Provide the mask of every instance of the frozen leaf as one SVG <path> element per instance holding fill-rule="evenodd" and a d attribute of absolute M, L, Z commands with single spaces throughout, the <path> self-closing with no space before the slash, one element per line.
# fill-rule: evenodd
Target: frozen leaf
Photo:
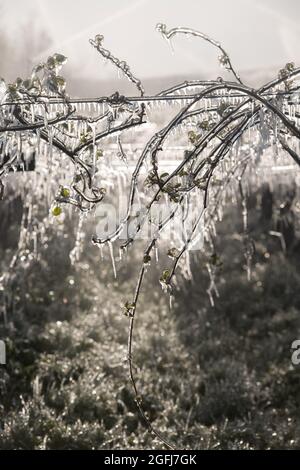
<path fill-rule="evenodd" d="M 101 46 L 104 39 L 104 36 L 100 34 L 98 34 L 96 35 L 94 40 L 97 46 Z"/>
<path fill-rule="evenodd" d="M 124 305 L 125 313 L 124 311 L 125 316 L 127 316 L 132 317 L 134 312 L 135 306 L 134 302 L 126 301 Z"/>
<path fill-rule="evenodd" d="M 52 215 L 56 217 L 57 216 L 59 216 L 62 212 L 62 210 L 60 206 L 56 206 L 52 208 Z"/>
<path fill-rule="evenodd" d="M 65 64 L 67 61 L 67 57 L 61 54 L 57 53 L 55 53 L 53 57 L 54 60 L 56 64 L 61 65 Z"/>
<path fill-rule="evenodd" d="M 170 271 L 168 270 L 164 270 L 160 278 L 160 281 L 163 283 L 167 283 L 169 281 L 170 275 Z"/>
<path fill-rule="evenodd" d="M 53 56 L 49 56 L 51 57 L 48 57 L 47 62 L 47 67 L 50 69 L 54 69 L 56 64 L 55 60 Z"/>
<path fill-rule="evenodd" d="M 169 249 L 167 255 L 168 253 L 168 256 L 172 258 L 176 258 L 178 257 L 180 253 L 178 249 L 176 247 L 172 247 L 174 248 Z"/>
<path fill-rule="evenodd" d="M 144 264 L 148 265 L 149 263 L 150 265 L 151 260 L 151 256 L 147 254 L 145 254 L 143 260 Z"/>
<path fill-rule="evenodd" d="M 68 188 L 64 187 L 61 190 L 61 196 L 65 198 L 68 198 L 70 195 L 70 190 Z"/>

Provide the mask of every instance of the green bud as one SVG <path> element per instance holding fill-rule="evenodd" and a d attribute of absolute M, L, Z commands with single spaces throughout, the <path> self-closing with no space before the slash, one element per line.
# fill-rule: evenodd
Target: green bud
<path fill-rule="evenodd" d="M 68 198 L 70 195 L 70 190 L 68 188 L 64 187 L 61 190 L 61 196 L 65 198 Z"/>
<path fill-rule="evenodd" d="M 59 216 L 62 212 L 62 211 L 61 207 L 57 206 L 56 206 L 52 208 L 52 215 L 55 216 Z"/>

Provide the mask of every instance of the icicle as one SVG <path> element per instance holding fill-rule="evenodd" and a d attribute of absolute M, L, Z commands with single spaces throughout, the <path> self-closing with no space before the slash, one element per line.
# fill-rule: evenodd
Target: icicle
<path fill-rule="evenodd" d="M 109 241 L 108 243 L 110 255 L 112 263 L 113 270 L 114 274 L 114 277 L 117 278 L 117 276 L 115 262 L 113 250 L 113 246 L 111 242 Z"/>
<path fill-rule="evenodd" d="M 38 236 L 36 231 L 34 231 L 32 235 L 33 239 L 33 252 L 36 259 L 38 255 L 37 240 L 37 236 Z"/>
<path fill-rule="evenodd" d="M 92 130 L 93 150 L 93 173 L 94 175 L 96 171 L 97 155 L 96 137 L 96 133 L 97 123 L 93 123 L 91 124 Z"/>
<path fill-rule="evenodd" d="M 31 111 L 31 118 L 33 124 L 35 121 L 35 112 L 34 105 L 31 105 L 30 109 Z"/>
<path fill-rule="evenodd" d="M 84 234 L 82 230 L 83 222 L 83 215 L 84 214 L 80 213 L 79 218 L 76 236 L 75 246 L 74 247 L 71 251 L 69 255 L 71 262 L 72 265 L 76 265 L 74 264 L 79 260 L 82 250 L 83 246 Z"/>
<path fill-rule="evenodd" d="M 156 263 L 158 263 L 159 259 L 158 250 L 157 246 L 155 246 L 155 255 Z"/>
<path fill-rule="evenodd" d="M 242 208 L 243 223 L 243 227 L 245 233 L 247 231 L 248 223 L 248 215 L 246 199 L 247 198 L 243 197 L 242 204 L 243 210 Z"/>
<path fill-rule="evenodd" d="M 48 120 L 46 108 L 43 108 L 44 120 L 44 126 L 46 130 L 48 127 Z"/>
<path fill-rule="evenodd" d="M 206 264 L 209 275 L 210 280 L 210 284 L 207 290 L 207 291 L 211 305 L 213 308 L 215 306 L 214 297 L 213 298 L 213 293 L 215 293 L 216 297 L 219 297 L 219 293 L 215 283 L 215 269 L 210 266 L 212 265 L 208 264 Z"/>

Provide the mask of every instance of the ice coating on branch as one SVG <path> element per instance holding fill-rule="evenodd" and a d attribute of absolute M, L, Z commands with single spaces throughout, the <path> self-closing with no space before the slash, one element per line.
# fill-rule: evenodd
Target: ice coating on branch
<path fill-rule="evenodd" d="M 136 86 L 142 96 L 144 95 L 145 91 L 140 80 L 133 75 L 128 64 L 124 60 L 120 60 L 116 57 L 107 49 L 103 47 L 104 35 L 97 34 L 94 40 L 90 39 L 90 44 L 92 44 L 104 58 L 104 59 L 108 60 L 114 64 L 118 69 L 122 71 L 127 78 Z"/>
<path fill-rule="evenodd" d="M 222 54 L 219 58 L 220 64 L 225 68 L 233 73 L 238 82 L 242 83 L 240 78 L 238 74 L 234 69 L 231 63 L 229 56 L 218 41 L 216 41 L 205 34 L 191 28 L 183 27 L 177 27 L 173 28 L 168 31 L 166 25 L 162 23 L 158 23 L 156 26 L 156 30 L 169 42 L 172 38 L 174 36 L 178 34 L 183 34 L 200 38 L 207 42 L 211 44 L 220 50 Z"/>
<path fill-rule="evenodd" d="M 4 99 L 7 89 L 7 87 L 4 79 L 2 78 L 0 78 L 0 102 L 1 104 L 3 99 Z"/>

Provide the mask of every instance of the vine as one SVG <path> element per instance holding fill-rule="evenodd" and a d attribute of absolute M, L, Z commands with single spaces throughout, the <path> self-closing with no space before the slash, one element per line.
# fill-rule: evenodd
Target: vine
<path fill-rule="evenodd" d="M 300 111 L 300 69 L 289 63 L 281 70 L 276 78 L 257 90 L 244 84 L 232 64 L 229 55 L 220 43 L 193 29 L 180 27 L 168 30 L 164 24 L 158 24 L 157 29 L 168 42 L 176 35 L 187 35 L 204 40 L 220 51 L 219 63 L 234 76 L 235 82 L 221 78 L 209 81 L 196 80 L 183 82 L 153 96 L 147 96 L 141 81 L 134 75 L 126 62 L 121 61 L 103 46 L 103 35 L 97 35 L 90 43 L 104 59 L 108 61 L 134 85 L 139 96 L 125 97 L 116 92 L 110 96 L 91 99 L 77 99 L 68 97 L 65 79 L 59 73 L 66 60 L 62 54 L 55 54 L 34 68 L 29 79 L 23 80 L 19 78 L 12 84 L 0 83 L 0 201 L 5 198 L 5 181 L 12 171 L 25 171 L 29 161 L 35 158 L 35 184 L 19 190 L 24 196 L 24 210 L 18 249 L 1 281 L 3 289 L 6 293 L 3 311 L 7 312 L 9 289 L 17 264 L 38 256 L 38 242 L 54 219 L 63 217 L 66 205 L 73 206 L 79 213 L 79 234 L 70 256 L 74 264 L 80 255 L 81 233 L 85 215 L 95 212 L 111 188 L 110 182 L 114 173 L 105 160 L 109 147 L 130 178 L 127 207 L 124 215 L 113 231 L 105 236 L 94 235 L 92 241 L 98 246 L 108 245 L 112 254 L 112 244 L 121 239 L 120 246 L 121 253 L 133 244 L 148 223 L 156 229 L 142 252 L 140 270 L 133 298 L 124 302 L 124 313 L 129 319 L 127 359 L 130 377 L 138 408 L 150 431 L 169 448 L 175 448 L 151 423 L 144 410 L 133 366 L 133 349 L 134 327 L 140 295 L 148 266 L 152 264 L 155 249 L 161 244 L 170 260 L 170 266 L 163 270 L 159 280 L 162 287 L 172 298 L 177 287 L 176 274 L 178 268 L 188 261 L 189 250 L 202 238 L 202 246 L 210 252 L 206 266 L 210 281 L 207 291 L 212 305 L 218 295 L 216 276 L 221 263 L 214 246 L 216 225 L 228 200 L 240 198 L 242 202 L 245 256 L 249 279 L 251 275 L 251 261 L 254 251 L 254 243 L 248 232 L 245 180 L 252 171 L 259 177 L 259 166 L 268 149 L 276 147 L 275 156 L 268 156 L 270 166 L 291 160 L 295 167 L 299 167 Z M 175 114 L 166 125 L 153 134 L 141 150 L 135 163 L 133 151 L 124 148 L 126 139 L 135 139 L 134 129 L 146 128 L 152 108 L 157 106 L 160 111 L 170 105 Z M 165 249 L 160 236 L 175 220 L 180 220 L 182 230 L 180 234 L 173 230 L 175 245 Z M 162 171 L 166 153 L 178 142 L 182 144 L 171 169 Z M 45 216 L 41 224 L 35 221 L 40 203 L 37 187 L 41 187 L 47 202 Z M 161 200 L 169 212 L 157 221 L 153 220 L 153 210 Z M 143 196 L 142 209 L 137 217 L 133 212 L 142 192 Z M 135 220 L 129 234 L 128 223 Z M 130 173 L 130 162 L 134 162 L 134 170 Z"/>

